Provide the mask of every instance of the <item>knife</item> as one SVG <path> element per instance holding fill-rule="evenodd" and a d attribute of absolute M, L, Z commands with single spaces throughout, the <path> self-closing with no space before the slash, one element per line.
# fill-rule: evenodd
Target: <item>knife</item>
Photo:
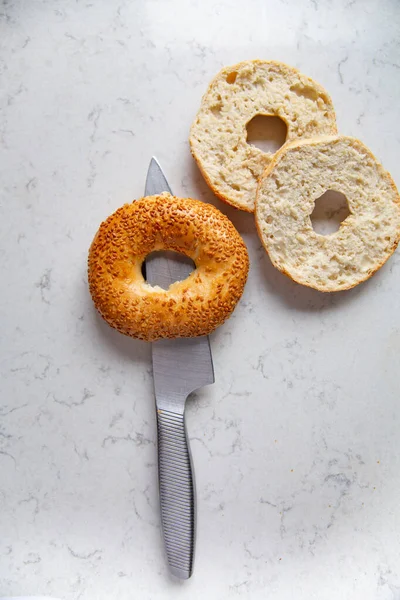
<path fill-rule="evenodd" d="M 211 350 L 208 336 L 193 338 L 164 339 L 152 343 L 152 356 L 157 418 L 159 483 L 162 528 L 168 563 L 171 573 L 181 579 L 187 579 L 192 575 L 194 558 L 196 523 L 196 506 L 194 474 L 185 421 L 185 402 L 190 393 L 206 385 L 214 383 L 214 374 Z M 149 284 L 167 288 L 170 284 L 178 280 L 183 280 L 193 271 L 194 263 L 186 257 L 175 254 L 174 260 L 169 253 L 159 252 L 149 256 L 145 263 L 146 278 Z M 150 163 L 146 180 L 145 195 L 155 195 L 166 191 L 172 193 L 159 164 L 153 156 Z"/>

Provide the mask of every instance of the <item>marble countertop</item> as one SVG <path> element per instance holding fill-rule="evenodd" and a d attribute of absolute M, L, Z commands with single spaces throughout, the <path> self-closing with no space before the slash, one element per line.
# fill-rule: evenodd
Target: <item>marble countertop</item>
<path fill-rule="evenodd" d="M 399 370 L 400 256 L 397 252 L 372 280 L 347 293 L 326 296 L 292 283 L 272 267 L 257 238 L 252 216 L 226 208 L 210 193 L 190 156 L 187 132 L 209 80 L 223 66 L 254 57 L 281 60 L 298 67 L 324 85 L 334 100 L 340 131 L 362 138 L 400 184 L 400 135 L 398 105 L 400 94 L 400 6 L 397 0 L 299 0 L 201 1 L 1 0 L 0 9 L 1 354 L 0 449 L 0 595 L 51 595 L 67 600 L 139 600 L 243 598 L 281 600 L 400 600 L 400 399 Z M 211 337 L 217 382 L 194 395 L 188 407 L 188 425 L 196 472 L 198 500 L 198 540 L 194 578 L 183 584 L 169 578 L 161 541 L 158 504 L 154 402 L 149 345 L 128 339 L 110 329 L 96 315 L 87 290 L 86 261 L 88 247 L 100 221 L 122 204 L 142 195 L 150 156 L 157 156 L 175 193 L 215 202 L 234 222 L 248 245 L 252 265 L 245 293 L 232 318 Z"/>

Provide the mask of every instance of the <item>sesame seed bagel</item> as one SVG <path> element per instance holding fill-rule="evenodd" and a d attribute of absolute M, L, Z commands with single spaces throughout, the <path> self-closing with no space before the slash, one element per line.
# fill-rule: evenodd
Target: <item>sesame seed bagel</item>
<path fill-rule="evenodd" d="M 297 141 L 283 147 L 263 174 L 258 187 L 256 205 L 256 224 L 262 242 L 273 264 L 281 271 L 297 282 L 324 292 L 331 292 L 349 289 L 366 280 L 378 270 L 394 252 L 400 240 L 400 197 L 392 178 L 364 144 L 357 139 L 345 136 L 324 136 L 307 140 Z M 347 200 L 350 214 L 341 224 L 339 230 L 329 235 L 321 235 L 315 232 L 310 218 L 317 200 L 327 189 L 343 193 Z"/>
<path fill-rule="evenodd" d="M 178 198 L 165 193 L 157 196 L 148 196 L 121 207 L 101 224 L 89 250 L 88 269 L 89 288 L 96 308 L 109 325 L 128 336 L 148 341 L 165 338 L 206 336 L 230 316 L 242 294 L 249 270 L 249 261 L 246 245 L 229 219 L 213 206 L 190 198 Z M 170 250 L 186 255 L 194 261 L 196 268 L 184 281 L 178 281 L 171 284 L 168 290 L 149 285 L 143 278 L 141 267 L 147 255 L 157 250 Z"/>

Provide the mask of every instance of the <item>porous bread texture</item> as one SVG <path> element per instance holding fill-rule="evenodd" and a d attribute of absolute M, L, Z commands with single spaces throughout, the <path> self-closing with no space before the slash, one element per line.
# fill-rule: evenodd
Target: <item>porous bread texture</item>
<path fill-rule="evenodd" d="M 200 109 L 191 127 L 190 138 L 191 151 L 206 181 L 216 195 L 225 202 L 245 211 L 253 213 L 258 179 L 274 157 L 274 153 L 266 153 L 254 146 L 248 144 L 246 127 L 250 120 L 257 115 L 277 116 L 283 120 L 287 127 L 287 142 L 300 138 L 309 138 L 317 135 L 337 133 L 335 114 L 331 99 L 323 87 L 294 68 L 280 62 L 255 60 L 244 62 L 222 69 L 211 83 L 202 100 Z"/>
<path fill-rule="evenodd" d="M 324 292 L 331 292 L 349 289 L 366 280 L 380 268 L 396 249 L 400 238 L 400 197 L 392 178 L 363 143 L 356 139 L 344 136 L 325 136 L 314 139 L 294 142 L 282 148 L 262 176 L 257 192 L 255 216 L 259 236 L 273 264 L 281 271 L 297 282 Z M 342 222 L 338 231 L 326 236 L 317 234 L 313 229 L 310 217 L 317 199 L 328 190 L 334 190 L 345 195 L 349 205 L 350 215 Z"/>
<path fill-rule="evenodd" d="M 161 338 L 194 337 L 209 334 L 230 316 L 242 294 L 249 270 L 249 260 L 246 247 L 241 237 L 229 219 L 213 206 L 190 198 L 179 198 L 166 194 L 146 197 L 123 206 L 102 223 L 90 247 L 88 262 L 88 276 L 90 292 L 96 308 L 109 325 L 126 335 L 148 341 L 154 341 Z M 196 268 L 185 280 L 172 283 L 168 290 L 149 285 L 143 278 L 141 267 L 147 255 L 156 250 L 172 250 L 189 256 L 195 263 Z"/>

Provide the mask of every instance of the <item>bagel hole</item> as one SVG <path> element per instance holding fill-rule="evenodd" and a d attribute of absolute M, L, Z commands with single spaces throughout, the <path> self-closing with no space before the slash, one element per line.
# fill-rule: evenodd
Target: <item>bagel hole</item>
<path fill-rule="evenodd" d="M 247 131 L 247 143 L 252 146 L 254 146 L 266 153 L 274 153 L 285 143 L 287 136 L 287 125 L 281 118 L 270 115 L 257 115 L 248 122 L 246 127 Z"/>
<path fill-rule="evenodd" d="M 181 253 L 173 251 L 166 251 L 154 251 L 148 255 L 142 265 L 142 274 L 145 280 L 152 286 L 158 286 L 166 290 L 175 282 L 184 280 L 195 270 L 196 266 L 192 259 Z"/>
<path fill-rule="evenodd" d="M 350 212 L 346 196 L 340 192 L 332 190 L 327 190 L 323 195 L 316 199 L 314 209 L 310 216 L 313 228 L 316 233 L 322 235 L 329 235 L 338 231 L 342 222 L 350 215 Z"/>

